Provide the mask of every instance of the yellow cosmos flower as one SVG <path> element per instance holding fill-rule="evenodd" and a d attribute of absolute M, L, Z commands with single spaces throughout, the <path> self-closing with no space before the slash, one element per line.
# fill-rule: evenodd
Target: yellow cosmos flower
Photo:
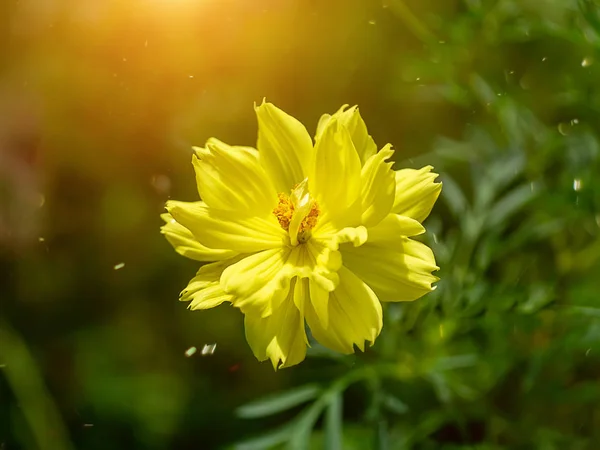
<path fill-rule="evenodd" d="M 335 114 L 321 116 L 313 142 L 303 124 L 271 104 L 263 102 L 256 110 L 259 125 L 257 149 L 230 145 L 213 138 L 209 139 L 204 148 L 194 148 L 193 164 L 201 202 L 168 201 L 162 231 L 178 253 L 192 259 L 212 263 L 203 265 L 180 296 L 181 300 L 190 302 L 190 309 L 208 309 L 228 301 L 244 313 L 247 340 L 258 360 L 270 359 L 276 369 L 297 364 L 305 358 L 307 342 L 305 323 L 321 345 L 342 353 L 353 353 L 355 346 L 364 351 L 365 341 L 374 342 L 382 328 L 382 301 L 412 301 L 429 292 L 437 278 L 431 273 L 438 269 L 432 251 L 425 245 L 409 238 L 425 232 L 421 222 L 428 216 L 441 190 L 431 167 L 393 171 L 388 160 L 393 154 L 390 144 L 378 151 L 356 107 L 343 107 Z"/>

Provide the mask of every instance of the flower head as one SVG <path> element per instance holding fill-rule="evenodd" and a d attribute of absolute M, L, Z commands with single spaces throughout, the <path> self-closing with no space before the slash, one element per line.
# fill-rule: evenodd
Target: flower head
<path fill-rule="evenodd" d="M 275 368 L 296 365 L 305 358 L 307 342 L 305 323 L 320 344 L 342 353 L 353 353 L 355 346 L 364 351 L 365 341 L 374 342 L 382 328 L 382 301 L 412 301 L 429 292 L 437 278 L 431 273 L 438 269 L 432 252 L 427 246 L 410 238 L 425 232 L 421 223 L 428 215 L 442 189 L 430 167 L 393 171 L 388 160 L 393 154 L 390 144 L 378 151 L 356 107 L 343 107 L 335 114 L 321 116 L 314 142 L 302 124 L 273 105 L 263 102 L 256 110 L 259 128 L 257 148 L 230 146 L 214 138 L 209 139 L 204 148 L 194 148 L 193 164 L 201 202 L 168 201 L 162 231 L 177 252 L 192 259 L 212 263 L 203 265 L 180 296 L 181 300 L 190 302 L 190 309 L 208 309 L 227 301 L 244 313 L 247 340 L 258 360 L 270 359 Z"/>

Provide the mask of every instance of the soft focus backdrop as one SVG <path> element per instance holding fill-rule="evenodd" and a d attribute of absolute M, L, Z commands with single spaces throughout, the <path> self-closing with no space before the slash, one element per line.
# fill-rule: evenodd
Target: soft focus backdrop
<path fill-rule="evenodd" d="M 597 0 L 129 0 L 9 0 L 0 2 L 0 449 L 209 449 L 213 448 L 450 449 L 592 449 L 600 440 L 600 128 L 600 6 Z M 199 266 L 175 253 L 159 232 L 159 215 L 167 198 L 196 199 L 190 147 L 215 136 L 231 144 L 255 145 L 257 128 L 252 105 L 264 97 L 301 120 L 312 133 L 321 113 L 332 113 L 345 103 L 358 105 L 376 143 L 396 146 L 396 168 L 434 164 L 444 183 L 443 194 L 425 226 L 441 269 L 438 290 L 414 303 L 389 305 L 382 336 L 365 354 L 339 358 L 316 346 L 302 365 L 275 373 L 269 363 L 257 363 L 245 341 L 241 313 L 227 306 L 204 312 L 189 312 L 177 297 Z"/>

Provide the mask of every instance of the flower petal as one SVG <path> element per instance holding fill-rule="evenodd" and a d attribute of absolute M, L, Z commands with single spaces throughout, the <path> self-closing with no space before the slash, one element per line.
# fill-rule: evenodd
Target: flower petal
<path fill-rule="evenodd" d="M 247 256 L 225 269 L 221 278 L 221 285 L 226 292 L 235 296 L 234 306 L 240 308 L 243 312 L 264 317 L 271 315 L 288 294 L 290 280 L 295 278 L 304 279 L 309 279 L 313 290 L 333 291 L 339 283 L 337 271 L 341 266 L 341 254 L 336 250 L 332 250 L 318 242 L 311 240 L 305 244 L 281 249 L 273 249 L 267 250 Z"/>
<path fill-rule="evenodd" d="M 323 132 L 316 143 L 314 160 L 311 166 L 311 173 L 308 178 L 309 189 L 319 204 L 322 210 L 326 211 L 326 218 L 330 220 L 339 228 L 358 225 L 360 221 L 360 214 L 361 164 L 347 129 L 333 117 L 327 124 Z M 325 217 L 319 219 L 324 222 Z"/>
<path fill-rule="evenodd" d="M 166 208 L 177 221 L 192 232 L 199 242 L 210 248 L 226 248 L 241 253 L 252 253 L 266 249 L 282 247 L 288 238 L 286 233 L 281 227 L 273 215 L 269 214 L 263 218 L 259 217 L 240 218 L 235 212 L 216 210 L 210 208 L 202 202 L 184 202 L 171 200 L 167 202 Z"/>
<path fill-rule="evenodd" d="M 328 327 L 323 326 L 323 322 L 321 317 L 310 302 L 305 302 L 305 309 L 306 319 L 313 335 L 321 344 L 336 351 L 347 354 L 354 352 L 354 344 L 364 351 L 364 341 L 367 340 L 373 343 L 380 332 L 382 327 L 382 310 L 381 305 L 375 294 L 369 287 L 347 268 L 343 267 L 339 270 L 340 282 L 336 290 L 329 294 L 328 305 Z"/>
<path fill-rule="evenodd" d="M 363 165 L 371 157 L 377 152 L 377 147 L 373 139 L 368 133 L 366 125 L 360 114 L 357 106 L 354 106 L 345 111 L 347 105 L 343 105 L 336 113 L 331 116 L 326 114 L 321 117 L 318 124 L 317 129 L 316 139 L 321 135 L 330 120 L 333 118 L 337 120 L 348 130 L 355 148 Z"/>
<path fill-rule="evenodd" d="M 246 313 L 265 317 L 273 313 L 273 310 L 278 308 L 280 303 L 288 294 L 290 277 L 282 270 L 292 249 L 277 248 L 262 251 L 245 257 L 238 262 L 227 267 L 223 272 L 220 279 L 220 283 L 225 292 L 236 297 L 234 305 Z"/>
<path fill-rule="evenodd" d="M 210 207 L 223 210 L 235 211 L 239 213 L 251 213 L 255 215 L 262 215 L 271 211 L 277 205 L 277 193 L 259 161 L 258 151 L 250 148 L 230 146 L 212 137 L 206 144 L 206 148 L 194 147 L 195 153 L 193 160 L 198 190 L 202 200 Z"/>
<path fill-rule="evenodd" d="M 394 202 L 395 194 L 395 175 L 391 168 L 393 163 L 386 163 L 385 160 L 389 159 L 393 154 L 392 146 L 388 144 L 381 150 L 369 158 L 362 168 L 361 175 L 362 193 L 361 191 L 362 203 L 362 210 L 361 223 L 368 227 L 374 226 L 390 213 Z"/>
<path fill-rule="evenodd" d="M 337 231 L 330 223 L 328 226 L 318 229 L 318 233 L 315 233 L 313 240 L 318 242 L 332 250 L 337 250 L 340 244 L 350 242 L 355 246 L 359 246 L 363 244 L 367 241 L 369 235 L 366 227 L 362 226 L 354 227 L 347 227 Z"/>
<path fill-rule="evenodd" d="M 245 326 L 246 338 L 256 358 L 260 361 L 270 359 L 275 369 L 289 367 L 297 364 L 305 359 L 307 342 L 304 325 L 304 320 L 293 300 L 295 287 L 291 286 L 287 297 L 275 311 L 269 317 L 260 317 L 259 315 L 245 314 Z"/>
<path fill-rule="evenodd" d="M 226 259 L 235 256 L 237 253 L 231 250 L 217 249 L 211 249 L 200 244 L 190 231 L 182 225 L 177 222 L 169 213 L 165 213 L 160 216 L 166 223 L 161 228 L 161 232 L 178 253 L 193 260 L 202 261 L 216 261 Z"/>
<path fill-rule="evenodd" d="M 272 104 L 264 102 L 255 109 L 258 120 L 259 129 L 257 146 L 260 154 L 260 160 L 278 192 L 288 193 L 294 186 L 306 177 L 307 169 L 313 153 L 312 141 L 304 125 Z"/>
<path fill-rule="evenodd" d="M 432 172 L 433 166 L 426 166 L 418 170 L 412 169 L 403 169 L 395 172 L 396 186 L 394 204 L 392 210 L 395 213 L 410 217 L 421 222 L 427 218 L 440 194 L 442 187 L 442 183 L 435 183 L 434 181 L 439 175 Z"/>
<path fill-rule="evenodd" d="M 406 236 L 410 237 L 419 235 L 425 233 L 425 228 L 417 221 L 408 217 L 392 213 L 388 215 L 376 226 L 368 229 L 368 242 L 372 244 L 374 243 L 386 245 L 393 242 L 402 236 Z"/>
<path fill-rule="evenodd" d="M 186 288 L 180 293 L 180 301 L 191 301 L 189 308 L 193 310 L 202 309 L 208 309 L 219 305 L 224 302 L 232 302 L 234 298 L 233 296 L 224 292 L 220 285 L 219 280 L 224 269 L 230 265 L 238 261 L 240 257 L 235 257 L 227 260 L 205 265 L 200 268 L 195 277 L 191 280 Z"/>
<path fill-rule="evenodd" d="M 289 278 L 296 276 L 300 278 L 309 278 L 323 289 L 330 291 L 335 289 L 339 281 L 337 271 L 341 266 L 341 255 L 337 249 L 332 249 L 320 242 L 312 239 L 305 244 L 294 247 L 286 263 L 284 270 Z"/>
<path fill-rule="evenodd" d="M 323 329 L 329 329 L 329 304 L 330 292 L 325 289 L 313 280 L 309 280 L 309 296 L 312 307 Z"/>
<path fill-rule="evenodd" d="M 374 290 L 381 301 L 412 301 L 433 290 L 431 284 L 439 279 L 431 273 L 437 269 L 433 253 L 429 247 L 417 241 L 404 237 L 397 236 L 392 240 L 373 243 L 368 242 L 360 247 L 354 247 L 346 244 L 340 247 L 344 265 L 351 270 Z"/>

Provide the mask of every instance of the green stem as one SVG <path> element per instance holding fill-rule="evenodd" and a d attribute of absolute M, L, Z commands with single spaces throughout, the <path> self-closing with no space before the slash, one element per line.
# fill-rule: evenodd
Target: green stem
<path fill-rule="evenodd" d="M 21 410 L 29 426 L 38 450 L 72 450 L 66 431 L 58 411 L 45 387 L 34 360 L 22 338 L 4 321 L 0 321 L 0 357 L 7 381 L 17 400 Z"/>

